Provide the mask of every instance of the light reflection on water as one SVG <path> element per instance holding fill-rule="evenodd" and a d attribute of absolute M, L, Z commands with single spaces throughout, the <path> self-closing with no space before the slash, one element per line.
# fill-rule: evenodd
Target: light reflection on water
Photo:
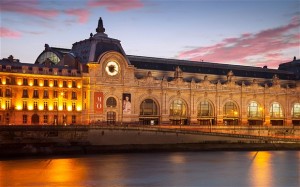
<path fill-rule="evenodd" d="M 102 155 L 94 155 L 72 158 L 35 159 L 11 160 L 0 161 L 0 187 L 27 186 L 80 186 L 110 186 L 114 187 L 133 186 L 240 186 L 262 187 L 285 186 L 300 186 L 299 176 L 300 168 L 299 164 L 300 156 L 300 152 L 294 151 L 262 151 L 258 152 L 199 152 L 165 153 L 122 154 Z"/>

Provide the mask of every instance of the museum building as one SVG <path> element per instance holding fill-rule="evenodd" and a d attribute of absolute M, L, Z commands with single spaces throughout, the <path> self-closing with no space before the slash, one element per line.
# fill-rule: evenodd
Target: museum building
<path fill-rule="evenodd" d="M 272 69 L 256 67 L 172 59 L 157 58 L 127 55 L 121 45 L 119 40 L 108 37 L 103 26 L 103 21 L 100 17 L 95 35 L 91 33 L 88 39 L 74 43 L 71 49 L 56 48 L 45 44 L 45 48 L 37 58 L 34 64 L 22 63 L 11 56 L 0 60 L 0 125 L 14 124 L 19 125 L 63 125 L 78 124 L 82 125 L 95 124 L 114 124 L 118 125 L 133 124 L 155 125 L 160 124 L 189 125 L 242 125 L 287 126 L 300 125 L 300 60 L 295 58 L 290 62 L 281 64 L 278 69 Z"/>

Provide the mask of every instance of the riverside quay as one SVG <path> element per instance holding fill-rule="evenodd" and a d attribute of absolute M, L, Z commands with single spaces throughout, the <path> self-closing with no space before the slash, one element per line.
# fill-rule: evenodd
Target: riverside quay
<path fill-rule="evenodd" d="M 125 124 L 160 125 L 164 124 L 179 125 L 208 125 L 213 126 L 224 125 L 247 126 L 257 125 L 262 126 L 300 126 L 300 59 L 290 57 L 291 61 L 280 64 L 278 69 L 268 69 L 268 67 L 257 67 L 171 59 L 127 55 L 121 45 L 120 40 L 110 38 L 105 32 L 102 19 L 100 17 L 95 33 L 87 34 L 87 39 L 81 40 L 73 44 L 71 49 L 52 47 L 47 44 L 34 63 L 23 63 L 11 56 L 0 60 L 0 125 L 84 125 L 101 123 L 121 125 Z"/>

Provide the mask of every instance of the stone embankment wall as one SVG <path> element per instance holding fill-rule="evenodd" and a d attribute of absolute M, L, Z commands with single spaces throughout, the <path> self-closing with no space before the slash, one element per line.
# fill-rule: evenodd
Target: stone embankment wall
<path fill-rule="evenodd" d="M 125 130 L 111 129 L 91 129 L 88 134 L 87 141 L 94 145 L 124 145 L 129 144 L 127 145 L 138 144 L 169 144 L 190 143 L 194 143 L 217 142 L 229 142 L 227 143 L 242 142 L 248 143 L 253 142 L 259 142 L 260 140 L 256 138 L 247 138 L 224 136 L 217 135 L 197 134 L 193 134 L 176 132 L 158 131 L 137 130 L 123 129 Z"/>
<path fill-rule="evenodd" d="M 0 157 L 20 156 L 45 155 L 74 154 L 105 153 L 108 152 L 128 152 L 176 151 L 231 150 L 300 150 L 300 140 L 296 142 L 273 138 L 260 136 L 255 136 L 231 134 L 213 133 L 194 131 L 181 131 L 174 129 L 119 127 L 46 127 L 42 126 L 40 127 L 30 127 L 0 128 Z"/>

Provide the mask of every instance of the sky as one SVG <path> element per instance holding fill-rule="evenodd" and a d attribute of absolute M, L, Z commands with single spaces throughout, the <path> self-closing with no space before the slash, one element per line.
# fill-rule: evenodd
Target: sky
<path fill-rule="evenodd" d="M 120 40 L 126 54 L 131 55 L 199 61 L 240 65 L 261 67 L 266 66 L 277 70 L 279 64 L 291 61 L 295 56 L 300 59 L 300 0 L 0 0 L 0 58 L 6 58 L 10 55 L 24 63 L 34 63 L 38 56 L 44 49 L 46 43 L 53 47 L 67 48 L 71 49 L 73 43 L 89 38 L 91 32 L 95 34 L 99 16 L 103 19 L 104 26 L 109 37 Z"/>

